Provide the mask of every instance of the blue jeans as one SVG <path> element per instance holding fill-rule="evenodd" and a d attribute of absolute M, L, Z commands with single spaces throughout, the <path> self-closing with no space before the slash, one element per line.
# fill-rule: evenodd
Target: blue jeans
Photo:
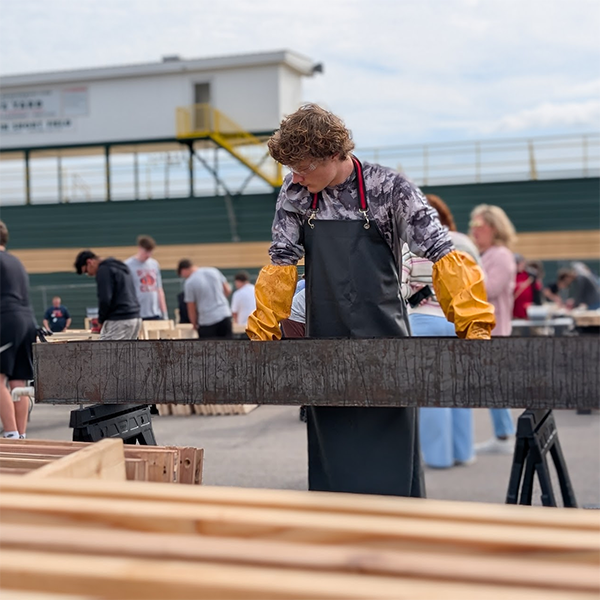
<path fill-rule="evenodd" d="M 421 446 L 424 462 L 430 466 L 440 468 L 452 467 L 458 461 L 462 462 L 470 460 L 474 455 L 473 413 L 471 409 L 426 407 L 420 409 L 420 432 Z M 413 336 L 426 337 L 450 337 L 455 336 L 455 327 L 443 317 L 419 314 L 410 314 L 409 319 Z"/>
<path fill-rule="evenodd" d="M 506 408 L 499 409 L 489 409 L 493 424 L 494 433 L 496 437 L 506 437 L 515 434 L 515 428 L 510 410 Z"/>

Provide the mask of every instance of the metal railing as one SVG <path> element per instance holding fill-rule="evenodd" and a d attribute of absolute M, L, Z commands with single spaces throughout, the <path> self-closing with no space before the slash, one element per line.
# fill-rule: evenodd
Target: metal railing
<path fill-rule="evenodd" d="M 600 177 L 600 133 L 587 133 L 558 136 L 432 144 L 358 148 L 355 153 L 363 160 L 379 163 L 404 173 L 418 185 L 444 185 L 546 179 Z M 134 154 L 111 155 L 110 169 L 111 195 L 112 200 L 143 199 L 190 196 L 188 152 L 159 152 Z M 71 158 L 60 161 L 48 157 L 48 150 L 39 158 L 31 151 L 30 186 L 33 204 L 44 203 L 102 201 L 106 199 L 106 184 L 103 161 L 96 157 Z M 231 189 L 244 188 L 246 193 L 262 193 L 271 191 L 271 187 L 256 177 L 247 185 L 248 169 L 223 148 L 197 148 L 197 150 Z M 0 160 L 0 201 L 3 206 L 25 204 L 25 174 L 22 160 Z M 223 191 L 210 173 L 199 164 L 194 164 L 194 195 L 199 196 L 221 195 Z"/>
<path fill-rule="evenodd" d="M 587 133 L 545 137 L 496 140 L 482 140 L 419 145 L 412 145 L 357 149 L 357 154 L 363 159 L 382 164 L 404 173 L 419 185 L 467 184 L 500 181 L 512 181 L 545 179 L 598 177 L 600 173 L 600 133 Z"/>
<path fill-rule="evenodd" d="M 265 142 L 247 131 L 225 114 L 209 104 L 195 104 L 188 106 L 176 108 L 176 117 L 177 137 L 180 139 L 206 137 L 211 139 L 237 159 L 255 174 L 274 187 L 279 187 L 282 182 L 282 173 L 281 166 L 270 157 Z"/>

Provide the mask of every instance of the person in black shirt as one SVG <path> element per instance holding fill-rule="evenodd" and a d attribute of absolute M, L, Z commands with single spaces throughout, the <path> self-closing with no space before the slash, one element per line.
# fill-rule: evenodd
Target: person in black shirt
<path fill-rule="evenodd" d="M 57 296 L 52 299 L 52 306 L 47 309 L 44 315 L 43 324 L 46 329 L 49 329 L 53 332 L 61 332 L 67 330 L 71 323 L 71 318 L 68 309 L 64 306 L 62 306 L 60 297 Z"/>
<path fill-rule="evenodd" d="M 19 259 L 7 252 L 8 230 L 5 224 L 0 220 L 0 406 L 0 414 L 5 438 L 25 438 L 30 401 L 29 396 L 21 396 L 17 402 L 13 402 L 11 394 L 7 387 L 7 382 L 11 390 L 26 386 L 26 381 L 33 378 L 32 346 L 36 337 L 36 324 L 29 300 L 29 285 L 27 273 Z"/>
<path fill-rule="evenodd" d="M 96 278 L 98 303 L 98 321 L 101 326 L 101 339 L 121 340 L 137 338 L 141 327 L 140 308 L 130 270 L 124 263 L 114 258 L 103 259 L 95 254 L 90 250 L 83 250 L 76 256 L 75 267 L 77 274 L 85 274 Z"/>
<path fill-rule="evenodd" d="M 600 308 L 600 289 L 597 282 L 592 274 L 587 269 L 579 271 L 572 266 L 567 269 L 561 269 L 558 274 L 557 286 L 559 290 L 568 289 L 569 298 L 565 303 L 566 308 L 570 309 L 579 308 L 586 308 L 589 310 L 596 310 Z"/>

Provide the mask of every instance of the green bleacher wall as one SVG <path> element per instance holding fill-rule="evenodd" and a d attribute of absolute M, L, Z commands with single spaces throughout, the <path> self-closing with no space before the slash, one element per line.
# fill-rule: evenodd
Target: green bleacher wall
<path fill-rule="evenodd" d="M 148 200 L 16 206 L 2 208 L 0 215 L 10 230 L 9 249 L 86 248 L 134 245 L 136 236 L 141 233 L 151 234 L 160 245 L 231 242 L 231 231 L 224 197 L 203 197 L 194 199 L 182 198 Z M 438 194 L 452 208 L 459 231 L 468 230 L 469 212 L 479 203 L 497 204 L 505 209 L 519 232 L 594 230 L 600 228 L 600 178 L 553 180 L 423 187 L 424 192 Z M 94 281 L 84 281 L 73 273 L 31 274 L 32 300 L 37 316 L 41 320 L 45 301 L 49 304 L 52 296 L 58 293 L 73 314 L 75 327 L 82 327 L 85 307 L 96 306 Z M 274 194 L 245 195 L 234 198 L 233 203 L 240 242 L 269 240 L 276 198 Z M 178 280 L 164 286 L 171 312 L 181 285 Z M 569 261 L 545 261 L 547 282 L 554 277 L 557 269 Z M 163 271 L 164 280 L 177 279 L 174 271 Z M 584 261 L 594 270 L 598 273 L 598 261 Z M 231 269 L 225 273 L 231 280 L 236 270 Z"/>

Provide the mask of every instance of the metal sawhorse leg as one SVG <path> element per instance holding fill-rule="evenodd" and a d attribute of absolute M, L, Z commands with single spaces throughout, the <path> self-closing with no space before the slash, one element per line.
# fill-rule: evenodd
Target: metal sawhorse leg
<path fill-rule="evenodd" d="M 126 444 L 156 445 L 156 440 L 152 428 L 150 409 L 149 405 L 130 405 L 99 404 L 75 410 L 70 413 L 70 426 L 73 430 L 73 441 L 95 442 L 105 438 L 116 437 L 122 438 Z"/>
<path fill-rule="evenodd" d="M 521 504 L 531 505 L 532 499 L 534 479 L 537 473 L 541 489 L 541 498 L 543 506 L 557 506 L 546 457 L 549 451 L 555 466 L 561 491 L 564 506 L 576 508 L 577 504 L 560 444 L 553 414 L 551 410 L 527 410 L 518 418 L 515 449 L 506 501 L 507 504 Z"/>

